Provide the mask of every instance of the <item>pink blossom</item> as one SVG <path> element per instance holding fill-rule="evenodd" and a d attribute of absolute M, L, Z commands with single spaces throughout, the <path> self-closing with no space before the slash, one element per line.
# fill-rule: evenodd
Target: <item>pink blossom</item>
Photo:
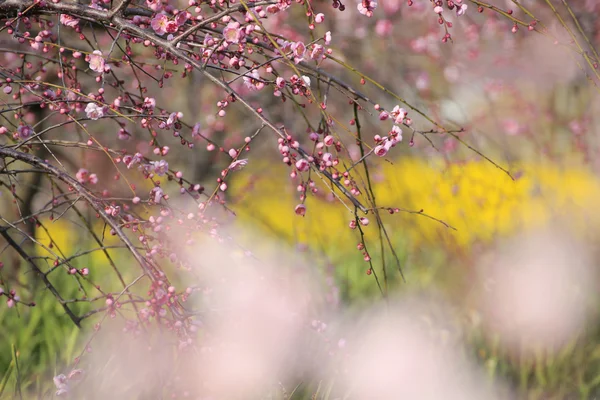
<path fill-rule="evenodd" d="M 60 17 L 60 23 L 66 26 L 71 28 L 75 28 L 79 23 L 79 19 L 78 19 L 66 14 L 61 14 Z"/>
<path fill-rule="evenodd" d="M 297 64 L 304 60 L 304 56 L 306 51 L 306 47 L 303 42 L 296 42 L 291 45 L 291 49 L 293 53 L 294 61 Z"/>
<path fill-rule="evenodd" d="M 285 79 L 281 77 L 277 77 L 275 82 L 277 87 L 280 88 L 284 88 L 286 84 Z"/>
<path fill-rule="evenodd" d="M 57 389 L 56 395 L 59 396 L 68 392 L 69 388 L 68 383 L 68 379 L 64 374 L 60 374 L 60 375 L 53 377 L 53 381 Z"/>
<path fill-rule="evenodd" d="M 303 204 L 298 204 L 295 208 L 295 210 L 294 210 L 296 214 L 301 216 L 305 216 L 306 212 L 306 206 Z"/>
<path fill-rule="evenodd" d="M 245 167 L 247 165 L 248 161 L 247 159 L 241 159 L 234 161 L 229 165 L 228 169 L 232 171 L 238 171 Z"/>
<path fill-rule="evenodd" d="M 402 141 L 402 131 L 400 127 L 396 125 L 395 124 L 390 132 L 390 136 L 393 138 L 391 140 L 395 142 L 399 142 Z"/>
<path fill-rule="evenodd" d="M 175 18 L 175 23 L 176 21 L 177 26 L 183 26 L 188 19 L 189 18 L 188 13 L 189 12 L 184 11 L 180 11 Z"/>
<path fill-rule="evenodd" d="M 377 156 L 381 157 L 385 156 L 388 152 L 388 149 L 383 145 L 379 145 L 375 147 L 374 152 Z"/>
<path fill-rule="evenodd" d="M 303 158 L 299 160 L 294 164 L 299 171 L 304 172 L 309 170 L 310 166 L 309 162 L 305 159 Z"/>
<path fill-rule="evenodd" d="M 169 21 L 166 15 L 162 14 L 157 14 L 151 21 L 151 26 L 154 31 L 157 35 L 162 35 L 166 33 L 167 31 L 167 26 L 169 22 Z"/>
<path fill-rule="evenodd" d="M 394 118 L 396 124 L 402 124 L 404 119 L 407 115 L 406 110 L 396 105 L 393 109 L 391 113 L 391 114 Z"/>
<path fill-rule="evenodd" d="M 223 33 L 223 35 L 225 39 L 228 43 L 239 43 L 243 36 L 242 30 L 240 28 L 240 24 L 237 22 L 231 22 L 224 28 Z"/>
<path fill-rule="evenodd" d="M 142 107 L 146 109 L 151 110 L 156 106 L 156 101 L 154 98 L 146 97 L 144 100 Z"/>
<path fill-rule="evenodd" d="M 146 3 L 150 9 L 156 12 L 160 11 L 162 8 L 162 4 L 161 0 L 146 0 Z"/>
<path fill-rule="evenodd" d="M 90 55 L 89 60 L 89 65 L 90 69 L 94 71 L 99 73 L 103 73 L 104 71 L 105 65 L 105 61 L 102 55 L 102 52 L 98 50 L 94 50 L 92 54 Z"/>
<path fill-rule="evenodd" d="M 125 128 L 121 128 L 118 132 L 118 139 L 121 140 L 127 140 L 131 137 L 131 133 L 126 130 Z"/>
<path fill-rule="evenodd" d="M 28 125 L 22 125 L 17 128 L 17 133 L 19 138 L 22 139 L 26 139 L 30 137 L 34 132 L 32 127 Z"/>
<path fill-rule="evenodd" d="M 363 0 L 358 4 L 357 8 L 360 14 L 364 15 L 368 17 L 372 17 L 373 13 L 377 6 L 378 5 L 377 0 Z"/>
<path fill-rule="evenodd" d="M 98 120 L 98 119 L 103 117 L 104 115 L 104 108 L 93 102 L 89 102 L 91 103 L 88 103 L 85 109 L 86 114 L 87 118 L 89 118 L 93 120 Z"/>
<path fill-rule="evenodd" d="M 168 171 L 168 164 L 165 160 L 161 160 L 159 161 L 153 161 L 149 162 L 151 171 L 155 173 L 159 176 L 161 176 L 165 175 Z"/>
<path fill-rule="evenodd" d="M 315 17 L 315 22 L 318 23 L 322 23 L 325 19 L 325 17 L 323 13 L 318 13 Z"/>
<path fill-rule="evenodd" d="M 312 49 L 312 50 L 310 54 L 310 58 L 313 60 L 318 60 L 322 58 L 325 52 L 325 51 L 324 47 L 318 44 L 315 44 Z"/>
<path fill-rule="evenodd" d="M 170 34 L 177 32 L 179 26 L 177 25 L 176 21 L 172 20 L 170 20 L 166 23 L 165 30 L 166 32 Z"/>
<path fill-rule="evenodd" d="M 77 180 L 80 184 L 84 184 L 87 180 L 88 179 L 89 171 L 83 168 L 80 168 L 76 174 L 76 178 Z"/>
<path fill-rule="evenodd" d="M 159 187 L 154 187 L 151 191 L 151 196 L 153 196 L 153 199 L 154 203 L 159 203 L 164 195 L 164 191 Z"/>
<path fill-rule="evenodd" d="M 461 6 L 456 8 L 456 10 L 457 16 L 461 16 L 465 14 L 468 7 L 467 4 L 462 4 Z"/>
<path fill-rule="evenodd" d="M 126 165 L 128 169 L 129 169 L 136 164 L 142 162 L 143 158 L 142 154 L 138 152 L 134 156 L 128 155 L 127 154 L 124 158 L 123 156 L 123 161 Z"/>
<path fill-rule="evenodd" d="M 331 43 L 332 39 L 332 35 L 330 31 L 327 31 L 324 38 L 326 46 L 327 45 L 329 45 Z"/>
<path fill-rule="evenodd" d="M 179 117 L 178 113 L 174 112 L 170 114 L 166 122 L 166 127 L 170 127 L 177 121 Z"/>
<path fill-rule="evenodd" d="M 390 140 L 386 137 L 381 144 L 375 147 L 374 152 L 377 156 L 382 157 L 386 155 L 389 151 L 391 147 L 392 147 L 398 142 L 394 139 Z"/>

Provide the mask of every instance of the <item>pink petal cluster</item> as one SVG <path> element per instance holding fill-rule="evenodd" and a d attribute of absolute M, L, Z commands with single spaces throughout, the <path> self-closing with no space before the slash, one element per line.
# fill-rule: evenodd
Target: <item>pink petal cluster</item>
<path fill-rule="evenodd" d="M 402 132 L 400 128 L 395 125 L 389 133 L 389 136 L 385 137 L 382 139 L 377 136 L 376 140 L 381 143 L 374 148 L 374 153 L 380 157 L 384 157 L 388 153 L 391 148 L 396 146 L 396 144 L 402 141 Z"/>
<path fill-rule="evenodd" d="M 158 35 L 162 35 L 166 33 L 174 33 L 178 30 L 179 24 L 174 20 L 170 20 L 166 15 L 161 13 L 156 15 L 151 21 L 151 26 L 154 31 Z"/>
<path fill-rule="evenodd" d="M 90 174 L 89 171 L 83 168 L 80 168 L 78 172 L 76 174 L 76 178 L 79 183 L 82 184 L 90 183 L 91 184 L 97 184 L 98 182 L 98 178 L 96 174 Z"/>
<path fill-rule="evenodd" d="M 104 108 L 93 102 L 89 102 L 91 103 L 88 103 L 85 109 L 86 115 L 89 118 L 93 120 L 98 120 L 98 119 L 103 117 L 104 115 Z"/>
<path fill-rule="evenodd" d="M 168 164 L 165 160 L 162 160 L 158 161 L 152 161 L 148 164 L 150 164 L 150 170 L 155 173 L 159 176 L 163 176 L 164 175 L 168 172 L 168 168 L 169 168 Z"/>
<path fill-rule="evenodd" d="M 92 54 L 90 55 L 89 60 L 89 65 L 90 69 L 94 71 L 99 73 L 103 73 L 105 69 L 105 61 L 102 55 L 102 52 L 98 50 L 94 50 Z"/>
<path fill-rule="evenodd" d="M 234 161 L 229 165 L 228 169 L 231 171 L 238 171 L 242 169 L 247 165 L 248 161 L 247 159 L 239 159 Z"/>
<path fill-rule="evenodd" d="M 66 26 L 71 28 L 75 28 L 79 23 L 79 19 L 78 19 L 66 14 L 61 14 L 60 17 L 60 23 Z"/>
<path fill-rule="evenodd" d="M 358 4 L 357 8 L 360 14 L 364 15 L 368 17 L 372 17 L 373 13 L 377 6 L 378 5 L 377 0 L 363 0 Z"/>
<path fill-rule="evenodd" d="M 223 29 L 223 35 L 226 41 L 233 44 L 238 43 L 244 38 L 245 32 L 244 30 L 240 28 L 240 24 L 237 22 L 231 22 Z"/>

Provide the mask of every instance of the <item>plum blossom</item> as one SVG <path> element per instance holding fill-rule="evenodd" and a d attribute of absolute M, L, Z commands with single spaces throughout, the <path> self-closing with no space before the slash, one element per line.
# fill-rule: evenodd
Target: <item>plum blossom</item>
<path fill-rule="evenodd" d="M 310 53 L 310 58 L 313 60 L 318 60 L 322 59 L 325 52 L 325 51 L 324 47 L 318 44 L 315 44 L 312 49 Z"/>
<path fill-rule="evenodd" d="M 239 159 L 234 161 L 229 165 L 228 169 L 231 171 L 238 171 L 242 169 L 247 165 L 248 161 L 247 159 Z"/>
<path fill-rule="evenodd" d="M 18 138 L 22 139 L 26 139 L 30 137 L 34 132 L 32 127 L 28 125 L 22 125 L 17 128 L 17 132 Z"/>
<path fill-rule="evenodd" d="M 358 4 L 357 8 L 360 14 L 364 15 L 368 17 L 372 17 L 373 13 L 377 6 L 378 5 L 377 0 L 363 0 Z"/>
<path fill-rule="evenodd" d="M 86 114 L 87 118 L 89 118 L 93 120 L 98 120 L 98 119 L 103 117 L 104 115 L 104 108 L 93 102 L 89 102 L 91 103 L 88 103 L 85 109 Z"/>
<path fill-rule="evenodd" d="M 146 0 L 146 3 L 150 9 L 156 12 L 160 11 L 162 8 L 162 4 L 161 0 Z"/>
<path fill-rule="evenodd" d="M 92 54 L 90 55 L 89 60 L 89 65 L 90 69 L 94 71 L 99 73 L 103 73 L 105 68 L 105 61 L 102 55 L 102 52 L 98 50 L 94 50 Z"/>
<path fill-rule="evenodd" d="M 309 77 L 305 75 L 302 75 L 301 77 L 307 87 L 310 87 L 311 83 L 311 81 Z"/>
<path fill-rule="evenodd" d="M 56 394 L 56 396 L 60 396 L 68 393 L 69 391 L 68 379 L 64 374 L 60 374 L 60 375 L 53 377 L 53 381 L 57 389 Z"/>
<path fill-rule="evenodd" d="M 167 32 L 167 28 L 169 21 L 168 17 L 164 14 L 157 14 L 151 21 L 151 26 L 154 31 L 157 35 L 162 35 L 166 33 Z"/>
<path fill-rule="evenodd" d="M 179 118 L 179 117 L 178 113 L 174 112 L 170 114 L 166 122 L 166 125 L 167 127 L 171 127 Z"/>
<path fill-rule="evenodd" d="M 154 109 L 156 105 L 156 101 L 154 98 L 146 97 L 144 100 L 142 107 L 146 109 L 150 110 Z"/>
<path fill-rule="evenodd" d="M 98 182 L 98 178 L 96 174 L 89 174 L 89 171 L 83 168 L 80 168 L 78 172 L 76 174 L 76 178 L 79 183 L 82 184 L 88 183 L 93 184 L 97 184 Z"/>
<path fill-rule="evenodd" d="M 159 203 L 163 197 L 164 196 L 164 192 L 160 187 L 156 186 L 151 190 L 150 194 L 154 203 Z"/>
<path fill-rule="evenodd" d="M 376 140 L 381 142 L 375 147 L 373 151 L 376 155 L 380 157 L 384 157 L 388 153 L 391 148 L 396 146 L 396 144 L 402 141 L 402 131 L 396 124 L 389 133 L 389 137 L 385 137 L 381 140 L 377 134 Z"/>
<path fill-rule="evenodd" d="M 324 38 L 326 46 L 327 45 L 329 45 L 331 43 L 332 39 L 332 35 L 330 31 L 327 31 Z"/>
<path fill-rule="evenodd" d="M 394 118 L 394 122 L 397 124 L 402 124 L 407 114 L 406 110 L 396 105 L 390 114 Z"/>
<path fill-rule="evenodd" d="M 395 124 L 390 132 L 390 134 L 391 140 L 395 142 L 394 144 L 402 141 L 402 131 L 400 127 L 396 125 Z"/>
<path fill-rule="evenodd" d="M 286 83 L 284 78 L 282 77 L 277 77 L 275 82 L 277 87 L 280 88 L 280 89 L 285 87 Z"/>
<path fill-rule="evenodd" d="M 300 42 L 296 42 L 291 45 L 291 49 L 293 53 L 294 61 L 297 64 L 304 60 L 304 56 L 306 52 L 306 47 L 303 42 L 298 41 Z"/>
<path fill-rule="evenodd" d="M 244 76 L 243 79 L 245 85 L 248 89 L 253 90 L 260 90 L 264 88 L 265 84 L 261 80 L 258 70 L 255 69 L 250 72 L 251 77 Z"/>
<path fill-rule="evenodd" d="M 124 128 L 120 128 L 117 136 L 119 140 L 127 140 L 131 137 L 131 133 Z"/>
<path fill-rule="evenodd" d="M 392 146 L 392 141 L 388 140 L 384 139 L 383 143 L 379 145 L 374 148 L 374 152 L 376 155 L 380 157 L 384 157 Z"/>
<path fill-rule="evenodd" d="M 201 125 L 200 123 L 196 123 L 193 127 L 191 133 L 193 138 L 200 138 L 201 136 Z"/>
<path fill-rule="evenodd" d="M 66 26 L 71 28 L 75 28 L 79 23 L 79 19 L 78 19 L 66 14 L 61 14 L 60 17 L 60 23 Z"/>
<path fill-rule="evenodd" d="M 228 43 L 239 43 L 243 37 L 243 30 L 240 29 L 240 24 L 237 22 L 231 22 L 223 29 L 223 35 L 225 39 Z"/>
<path fill-rule="evenodd" d="M 306 159 L 302 158 L 295 163 L 296 168 L 301 172 L 304 172 L 309 170 L 310 166 L 309 162 Z"/>
<path fill-rule="evenodd" d="M 141 162 L 143 159 L 143 155 L 139 152 L 132 156 L 127 154 L 124 158 L 123 156 L 123 162 L 127 165 L 125 166 L 129 169 L 136 164 Z"/>
<path fill-rule="evenodd" d="M 76 174 L 76 178 L 79 183 L 84 184 L 87 178 L 89 172 L 86 169 L 80 168 L 78 172 Z"/>
<path fill-rule="evenodd" d="M 463 4 L 459 7 L 457 6 L 456 10 L 457 16 L 461 16 L 465 14 L 468 7 L 467 4 Z"/>
<path fill-rule="evenodd" d="M 155 173 L 159 176 L 163 176 L 164 175 L 168 172 L 168 168 L 169 168 L 168 164 L 165 160 L 162 160 L 158 161 L 152 161 L 148 164 L 150 164 L 150 170 Z"/>
<path fill-rule="evenodd" d="M 175 22 L 177 25 L 178 26 L 183 26 L 188 19 L 189 17 L 188 12 L 184 11 L 180 11 L 176 16 L 175 18 Z"/>
<path fill-rule="evenodd" d="M 298 204 L 295 208 L 295 210 L 294 210 L 296 214 L 301 216 L 305 216 L 306 212 L 306 206 L 303 204 Z"/>

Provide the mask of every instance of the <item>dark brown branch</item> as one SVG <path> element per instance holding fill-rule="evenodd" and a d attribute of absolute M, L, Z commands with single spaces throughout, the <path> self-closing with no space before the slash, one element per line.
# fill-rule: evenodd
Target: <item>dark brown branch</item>
<path fill-rule="evenodd" d="M 64 302 L 64 300 L 43 272 L 42 272 L 31 258 L 13 239 L 7 232 L 10 227 L 0 227 L 0 233 L 11 247 L 30 265 L 32 269 L 43 282 L 53 295 L 58 299 L 66 313 L 77 327 L 81 328 L 80 321 L 81 323 L 81 318 L 75 315 Z"/>
<path fill-rule="evenodd" d="M 35 156 L 8 148 L 2 147 L 0 150 L 0 156 L 5 157 L 9 157 L 39 168 L 56 177 L 74 189 L 115 232 L 132 254 L 146 275 L 154 282 L 155 278 L 146 261 L 120 227 L 105 211 L 103 206 L 98 202 L 92 194 L 75 179 L 66 173 L 54 166 Z"/>

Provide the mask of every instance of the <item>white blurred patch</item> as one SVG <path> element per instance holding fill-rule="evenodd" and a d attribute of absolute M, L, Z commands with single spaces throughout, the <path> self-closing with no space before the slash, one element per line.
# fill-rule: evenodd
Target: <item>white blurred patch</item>
<path fill-rule="evenodd" d="M 499 334 L 500 343 L 510 351 L 516 353 L 529 353 L 537 350 L 556 351 L 580 333 L 586 322 L 590 322 L 592 301 L 598 299 L 594 288 L 597 274 L 591 259 L 589 249 L 572 239 L 567 230 L 556 230 L 539 232 L 514 238 L 492 255 L 493 259 L 482 268 L 478 277 L 479 299 L 482 315 L 482 320 L 489 334 Z"/>
<path fill-rule="evenodd" d="M 344 391 L 352 394 L 351 398 L 360 400 L 375 399 L 381 400 L 412 399 L 483 399 L 510 398 L 498 396 L 499 386 L 491 384 L 480 370 L 471 361 L 465 347 L 453 313 L 440 302 L 424 302 L 419 298 L 392 303 L 387 310 L 381 308 L 369 310 L 364 317 L 347 327 L 349 336 L 346 369 L 344 376 Z"/>

